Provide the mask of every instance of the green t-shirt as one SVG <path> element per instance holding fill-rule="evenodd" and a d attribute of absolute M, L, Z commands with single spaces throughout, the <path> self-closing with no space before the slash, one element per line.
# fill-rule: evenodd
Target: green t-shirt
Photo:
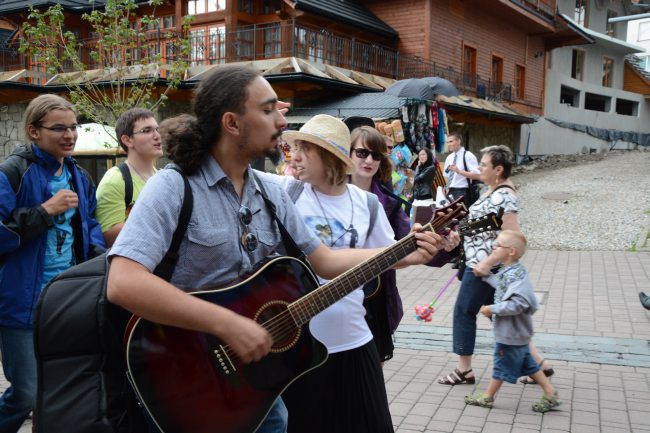
<path fill-rule="evenodd" d="M 97 203 L 95 216 L 101 227 L 102 232 L 106 232 L 115 225 L 124 222 L 128 215 L 125 205 L 125 184 L 121 173 L 118 167 L 114 166 L 107 171 L 98 185 L 96 195 Z M 143 179 L 131 170 L 131 175 L 133 183 L 133 187 L 132 204 L 136 201 L 145 183 Z"/>

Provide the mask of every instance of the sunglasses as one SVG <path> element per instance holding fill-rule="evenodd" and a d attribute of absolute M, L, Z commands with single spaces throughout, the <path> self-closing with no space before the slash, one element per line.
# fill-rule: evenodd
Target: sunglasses
<path fill-rule="evenodd" d="M 363 148 L 356 148 L 352 150 L 355 154 L 357 158 L 364 160 L 370 155 L 371 155 L 373 160 L 375 161 L 379 161 L 383 158 L 383 154 L 381 152 L 375 151 L 371 151 L 367 149 Z"/>
<path fill-rule="evenodd" d="M 358 241 L 358 236 L 359 238 L 358 231 L 352 226 L 351 226 L 341 234 L 337 239 L 332 242 L 331 242 L 330 246 L 334 246 L 345 234 L 350 233 L 350 239 L 349 248 L 355 248 Z"/>
<path fill-rule="evenodd" d="M 255 251 L 258 245 L 258 240 L 254 234 L 249 232 L 248 225 L 252 222 L 253 214 L 249 208 L 245 206 L 241 206 L 238 212 L 238 216 L 240 221 L 244 228 L 244 232 L 241 237 L 241 243 L 245 250 L 251 252 Z"/>

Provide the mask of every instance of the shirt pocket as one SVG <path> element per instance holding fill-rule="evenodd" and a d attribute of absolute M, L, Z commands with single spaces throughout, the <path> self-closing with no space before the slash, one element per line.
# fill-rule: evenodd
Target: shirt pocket
<path fill-rule="evenodd" d="M 278 232 L 266 230 L 257 229 L 255 232 L 257 236 L 259 242 L 258 247 L 260 250 L 259 255 L 263 258 L 271 255 L 276 252 L 280 243 L 280 236 Z"/>
<path fill-rule="evenodd" d="M 182 275 L 199 277 L 213 269 L 213 263 L 220 263 L 224 261 L 224 257 L 238 257 L 238 245 L 233 245 L 234 242 L 232 232 L 222 229 L 199 227 L 189 225 L 187 229 L 187 241 L 181 249 L 180 254 L 181 259 L 180 262 L 181 266 L 178 270 Z"/>

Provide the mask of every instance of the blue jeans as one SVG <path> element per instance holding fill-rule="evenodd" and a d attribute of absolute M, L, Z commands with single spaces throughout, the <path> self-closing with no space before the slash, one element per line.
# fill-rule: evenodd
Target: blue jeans
<path fill-rule="evenodd" d="M 476 277 L 473 273 L 473 269 L 468 267 L 465 270 L 454 308 L 453 325 L 453 352 L 461 356 L 466 356 L 473 355 L 474 351 L 476 334 L 476 317 L 479 312 L 482 305 L 492 305 L 495 291 L 493 287 L 483 281 L 481 277 Z"/>
<path fill-rule="evenodd" d="M 281 397 L 278 397 L 262 424 L 256 431 L 256 433 L 286 433 L 288 426 L 288 411 Z"/>
<path fill-rule="evenodd" d="M 27 418 L 35 403 L 37 382 L 36 363 L 32 330 L 23 330 L 0 328 L 0 350 L 2 354 L 2 364 L 5 377 L 11 384 L 0 397 L 0 433 L 16 433 Z"/>

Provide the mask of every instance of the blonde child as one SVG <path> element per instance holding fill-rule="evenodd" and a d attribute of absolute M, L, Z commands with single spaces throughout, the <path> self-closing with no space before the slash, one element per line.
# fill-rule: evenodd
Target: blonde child
<path fill-rule="evenodd" d="M 492 377 L 485 392 L 477 392 L 465 397 L 465 404 L 491 408 L 496 394 L 505 381 L 515 384 L 519 376 L 529 376 L 540 384 L 544 392 L 540 400 L 533 405 L 533 410 L 542 413 L 550 411 L 561 404 L 557 393 L 544 373 L 531 355 L 529 346 L 533 333 L 532 316 L 539 307 L 526 269 L 519 261 L 526 249 L 526 239 L 520 231 L 504 230 L 498 236 L 493 245 L 493 250 L 490 256 L 476 266 L 475 271 L 482 275 L 488 275 L 484 280 L 495 288 L 494 305 L 482 305 L 480 313 L 489 318 L 493 318 L 496 344 L 494 355 L 494 365 Z M 496 262 L 500 262 L 504 266 L 495 274 L 489 275 L 488 263 Z"/>

